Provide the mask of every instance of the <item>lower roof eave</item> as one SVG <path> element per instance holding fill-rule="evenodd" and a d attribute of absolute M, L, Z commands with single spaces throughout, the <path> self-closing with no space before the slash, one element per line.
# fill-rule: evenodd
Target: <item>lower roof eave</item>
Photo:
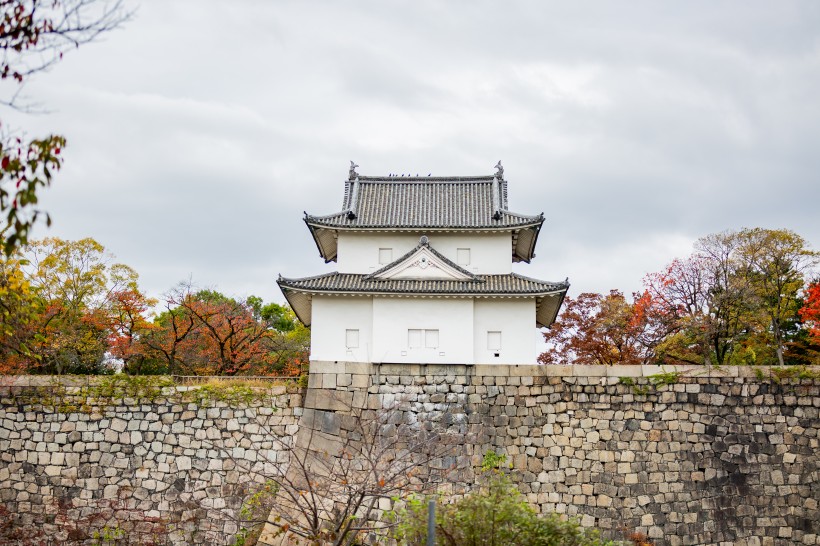
<path fill-rule="evenodd" d="M 296 316 L 305 326 L 310 327 L 312 320 L 312 294 L 288 289 L 280 285 L 280 288 L 288 303 L 293 310 Z"/>
<path fill-rule="evenodd" d="M 313 295 L 324 295 L 343 296 L 347 295 L 356 296 L 396 296 L 441 297 L 448 297 L 507 298 L 544 297 L 553 295 L 566 294 L 566 288 L 546 292 L 492 293 L 458 292 L 401 292 L 379 291 L 360 291 L 326 290 L 306 289 L 280 285 L 283 292 L 290 291 L 303 293 Z"/>

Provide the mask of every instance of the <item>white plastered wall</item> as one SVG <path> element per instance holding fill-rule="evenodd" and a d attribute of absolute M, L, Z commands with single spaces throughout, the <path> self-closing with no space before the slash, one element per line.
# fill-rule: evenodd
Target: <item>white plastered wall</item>
<path fill-rule="evenodd" d="M 512 241 L 510 232 L 458 234 L 427 232 L 431 247 L 452 261 L 457 263 L 457 248 L 470 248 L 470 264 L 462 267 L 475 274 L 509 274 L 512 269 Z M 384 265 L 379 263 L 379 248 L 391 248 L 394 261 L 417 246 L 422 232 L 412 234 L 402 233 L 384 233 L 380 234 L 349 232 L 342 231 L 338 237 L 338 269 L 340 273 L 371 273 Z"/>
<path fill-rule="evenodd" d="M 370 362 L 372 358 L 373 320 L 373 298 L 365 296 L 358 297 L 313 296 L 311 334 L 311 360 Z M 358 330 L 358 348 L 347 349 L 346 344 L 346 332 L 349 328 Z"/>
<path fill-rule="evenodd" d="M 506 364 L 536 364 L 536 347 L 532 337 L 535 326 L 535 298 L 514 298 L 498 299 L 476 299 L 474 303 L 473 337 L 474 343 L 474 363 L 479 364 L 501 363 Z M 500 351 L 491 351 L 488 347 L 488 334 L 490 332 L 501 332 L 501 347 Z M 494 356 L 498 352 L 499 357 Z"/>
<path fill-rule="evenodd" d="M 458 299 L 373 297 L 373 362 L 415 363 L 473 363 L 473 300 L 468 298 Z M 438 330 L 439 347 L 433 348 L 410 349 L 408 335 L 408 329 Z"/>
<path fill-rule="evenodd" d="M 311 360 L 362 362 L 491 364 L 535 364 L 536 348 L 533 338 L 535 307 L 534 298 L 516 299 L 429 298 L 365 296 L 313 296 L 311 336 Z M 422 330 L 438 330 L 438 346 L 434 348 L 410 348 L 408 334 L 409 329 Z M 501 347 L 498 358 L 488 347 L 488 333 L 501 331 Z M 358 330 L 358 348 L 346 347 L 346 333 L 348 329 Z"/>

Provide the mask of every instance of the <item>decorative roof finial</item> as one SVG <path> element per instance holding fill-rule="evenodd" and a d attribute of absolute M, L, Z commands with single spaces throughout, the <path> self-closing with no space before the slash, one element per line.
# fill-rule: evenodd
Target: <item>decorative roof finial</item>
<path fill-rule="evenodd" d="M 494 168 L 497 170 L 496 174 L 496 178 L 503 179 L 503 177 L 504 169 L 501 163 L 500 159 Z"/>
<path fill-rule="evenodd" d="M 429 244 L 429 239 L 426 235 L 422 235 L 420 238 L 420 245 L 424 246 L 428 246 Z"/>
<path fill-rule="evenodd" d="M 355 162 L 351 160 L 350 162 L 349 179 L 352 180 L 356 179 L 358 176 L 358 172 L 357 174 L 355 169 L 360 166 L 356 164 L 355 163 Z"/>

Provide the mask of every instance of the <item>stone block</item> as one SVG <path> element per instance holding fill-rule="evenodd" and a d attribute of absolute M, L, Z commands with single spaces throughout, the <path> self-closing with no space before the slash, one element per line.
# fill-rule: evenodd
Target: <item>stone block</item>
<path fill-rule="evenodd" d="M 353 393 L 348 391 L 335 391 L 324 389 L 311 389 L 309 388 L 306 393 L 304 405 L 306 409 L 318 409 L 338 411 L 350 411 L 353 397 Z"/>
<path fill-rule="evenodd" d="M 332 457 L 336 457 L 340 455 L 344 446 L 342 440 L 337 436 L 327 434 L 317 431 L 306 430 L 304 434 L 297 434 L 296 441 L 296 446 L 303 449 Z"/>
<path fill-rule="evenodd" d="M 625 377 L 642 377 L 643 373 L 642 366 L 636 365 L 618 365 L 606 367 L 607 371 L 607 376 L 616 378 Z"/>
<path fill-rule="evenodd" d="M 509 375 L 517 377 L 531 377 L 541 375 L 537 372 L 539 372 L 540 365 L 515 365 L 510 367 L 510 371 Z"/>
<path fill-rule="evenodd" d="M 325 374 L 321 373 L 310 373 L 308 377 L 308 388 L 317 389 L 321 389 L 323 386 L 323 378 Z"/>
<path fill-rule="evenodd" d="M 575 365 L 571 367 L 572 369 L 572 375 L 576 377 L 605 377 L 607 374 L 607 370 L 608 366 L 599 365 Z"/>
<path fill-rule="evenodd" d="M 506 365 L 490 365 L 482 364 L 473 366 L 473 370 L 475 377 L 482 377 L 480 378 L 489 377 L 494 378 L 500 376 L 508 376 L 510 373 L 510 366 Z"/>
<path fill-rule="evenodd" d="M 667 371 L 666 366 L 650 365 L 643 365 L 639 367 L 641 367 L 643 376 L 646 377 L 659 374 L 666 373 Z"/>
<path fill-rule="evenodd" d="M 392 364 L 379 364 L 377 369 L 380 376 L 396 376 L 398 377 L 406 375 L 419 376 L 422 372 L 418 364 L 404 364 L 394 363 Z"/>
<path fill-rule="evenodd" d="M 574 366 L 552 365 L 544 365 L 539 367 L 539 375 L 542 377 L 551 377 L 560 378 L 573 376 L 573 370 Z"/>
<path fill-rule="evenodd" d="M 345 362 L 344 367 L 344 373 L 353 374 L 365 375 L 369 375 L 373 373 L 373 366 L 371 363 L 353 362 Z"/>
<path fill-rule="evenodd" d="M 336 389 L 337 385 L 337 373 L 327 373 L 325 374 L 321 374 L 322 376 L 321 383 L 322 381 L 322 389 Z"/>
<path fill-rule="evenodd" d="M 338 362 L 330 361 L 317 361 L 311 360 L 309 366 L 309 374 L 334 373 L 339 372 L 342 367 Z"/>

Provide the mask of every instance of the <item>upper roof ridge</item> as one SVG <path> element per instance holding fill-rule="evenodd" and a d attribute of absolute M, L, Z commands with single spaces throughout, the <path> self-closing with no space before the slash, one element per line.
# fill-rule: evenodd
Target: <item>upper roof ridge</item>
<path fill-rule="evenodd" d="M 383 176 L 375 176 L 359 175 L 357 179 L 361 182 L 391 182 L 395 183 L 408 182 L 491 182 L 496 177 L 493 175 L 460 176 L 430 176 L 432 175 L 422 176 L 418 175 L 412 176 L 400 174 L 394 174 Z"/>

